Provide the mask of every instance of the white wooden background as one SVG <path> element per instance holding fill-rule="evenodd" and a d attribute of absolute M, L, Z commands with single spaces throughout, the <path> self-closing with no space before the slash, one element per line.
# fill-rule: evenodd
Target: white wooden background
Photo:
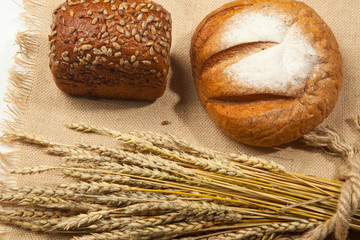
<path fill-rule="evenodd" d="M 22 0 L 1 0 L 2 5 L 0 8 L 0 28 L 1 32 L 0 37 L 0 121 L 6 118 L 6 106 L 3 100 L 7 87 L 9 73 L 8 75 L 9 70 L 14 63 L 13 58 L 16 53 L 18 49 L 15 44 L 16 33 L 21 30 L 25 30 L 25 25 L 20 17 L 20 13 L 24 11 L 22 5 Z M 6 147 L 0 146 L 0 151 L 7 151 Z"/>

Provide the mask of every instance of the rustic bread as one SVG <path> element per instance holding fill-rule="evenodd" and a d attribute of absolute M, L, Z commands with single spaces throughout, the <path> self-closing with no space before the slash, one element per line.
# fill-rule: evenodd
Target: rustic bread
<path fill-rule="evenodd" d="M 304 3 L 290 0 L 239 0 L 234 2 L 227 4 L 208 15 L 199 25 L 193 37 L 190 51 L 194 78 L 199 96 L 210 116 L 219 128 L 230 137 L 247 144 L 257 146 L 271 146 L 283 144 L 296 140 L 313 129 L 327 117 L 335 106 L 343 82 L 343 68 L 342 59 L 337 42 L 331 30 L 315 12 Z"/>
<path fill-rule="evenodd" d="M 51 28 L 52 32 L 49 38 L 51 46 L 50 61 L 50 67 L 58 88 L 69 94 L 82 96 L 144 100 L 155 100 L 163 95 L 166 85 L 170 59 L 169 54 L 171 43 L 171 16 L 163 7 L 151 1 L 131 0 L 75 0 L 60 5 L 54 12 Z"/>

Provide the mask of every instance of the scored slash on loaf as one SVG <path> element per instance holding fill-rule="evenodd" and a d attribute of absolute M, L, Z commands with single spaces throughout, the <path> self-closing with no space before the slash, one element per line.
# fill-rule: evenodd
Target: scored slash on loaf
<path fill-rule="evenodd" d="M 264 47 L 264 50 L 242 58 L 233 64 L 228 65 L 221 70 L 217 69 L 205 73 L 204 77 L 216 82 L 229 79 L 239 95 L 260 94 L 273 94 L 292 97 L 299 95 L 304 88 L 307 79 L 309 78 L 313 68 L 318 62 L 317 54 L 309 42 L 304 37 L 297 23 L 282 21 L 287 17 L 263 13 L 251 13 L 238 14 L 226 21 L 219 29 L 206 43 L 203 54 L 209 56 L 242 44 L 246 44 L 250 42 L 267 42 L 272 44 L 270 48 Z M 208 96 L 213 95 L 210 90 Z M 220 77 L 225 74 L 225 78 Z"/>
<path fill-rule="evenodd" d="M 113 98 L 143 100 L 155 100 L 163 95 L 166 87 L 170 63 L 171 33 L 171 16 L 163 7 L 153 2 L 145 0 L 127 0 L 123 1 L 117 0 L 72 0 L 60 5 L 54 12 L 49 39 L 50 43 L 50 66 L 56 84 L 60 90 L 72 95 L 107 98 Z"/>
<path fill-rule="evenodd" d="M 324 120 L 334 108 L 341 89 L 343 78 L 343 70 L 342 59 L 337 42 L 331 30 L 315 11 L 301 2 L 289 0 L 237 0 L 222 7 L 209 14 L 199 25 L 193 37 L 190 51 L 194 78 L 199 96 L 210 116 L 218 127 L 226 134 L 234 139 L 247 144 L 257 146 L 273 146 L 295 141 L 312 130 Z"/>

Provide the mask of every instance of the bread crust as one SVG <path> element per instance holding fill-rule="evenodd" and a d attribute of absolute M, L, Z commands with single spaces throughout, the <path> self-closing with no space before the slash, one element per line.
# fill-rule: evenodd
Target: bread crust
<path fill-rule="evenodd" d="M 56 84 L 61 91 L 73 95 L 93 97 L 144 100 L 152 101 L 162 96 L 166 87 L 170 61 L 171 35 L 171 14 L 161 6 L 151 1 L 133 0 L 120 1 L 116 0 L 87 0 L 85 1 L 67 1 L 56 9 L 53 15 L 52 32 L 49 38 L 51 51 L 50 56 L 50 67 Z"/>
<path fill-rule="evenodd" d="M 340 93 L 343 79 L 343 66 L 341 54 L 336 40 L 332 31 L 313 9 L 301 2 L 286 0 L 238 0 L 225 5 L 209 14 L 198 26 L 192 38 L 190 54 L 193 73 L 199 97 L 214 122 L 225 134 L 238 141 L 255 146 L 273 146 L 291 142 L 298 139 L 315 128 L 328 116 L 335 106 Z M 209 40 L 226 20 L 249 9 L 254 12 L 270 9 L 278 14 L 287 15 L 286 20 L 297 24 L 318 55 L 318 60 L 312 69 L 312 73 L 306 81 L 304 89 L 294 97 L 259 93 L 250 89 L 246 89 L 247 94 L 239 94 L 232 85 L 219 70 L 233 63 L 250 55 L 271 47 L 277 44 L 268 42 L 237 46 L 209 56 L 205 54 L 204 48 Z M 216 82 L 211 78 L 217 73 Z M 227 94 L 222 93 L 226 90 Z"/>

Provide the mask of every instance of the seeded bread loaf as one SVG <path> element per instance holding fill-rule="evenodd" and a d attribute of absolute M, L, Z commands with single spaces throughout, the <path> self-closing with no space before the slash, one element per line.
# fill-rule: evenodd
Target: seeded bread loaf
<path fill-rule="evenodd" d="M 190 51 L 194 78 L 199 96 L 210 116 L 219 128 L 230 137 L 247 144 L 257 146 L 271 146 L 283 144 L 296 140 L 313 129 L 327 117 L 335 106 L 343 82 L 343 70 L 342 59 L 337 42 L 331 30 L 315 11 L 303 3 L 291 0 L 239 0 L 234 2 L 227 4 L 208 15 L 200 24 L 194 34 Z"/>
<path fill-rule="evenodd" d="M 50 67 L 54 77 L 56 85 L 64 92 L 73 95 L 106 98 L 113 98 L 143 100 L 155 100 L 163 95 L 166 85 L 169 68 L 169 53 L 171 45 L 171 16 L 163 7 L 151 1 L 129 0 L 70 0 L 60 6 L 54 11 L 53 22 L 51 26 L 52 32 L 49 38 L 51 47 L 50 60 Z"/>

